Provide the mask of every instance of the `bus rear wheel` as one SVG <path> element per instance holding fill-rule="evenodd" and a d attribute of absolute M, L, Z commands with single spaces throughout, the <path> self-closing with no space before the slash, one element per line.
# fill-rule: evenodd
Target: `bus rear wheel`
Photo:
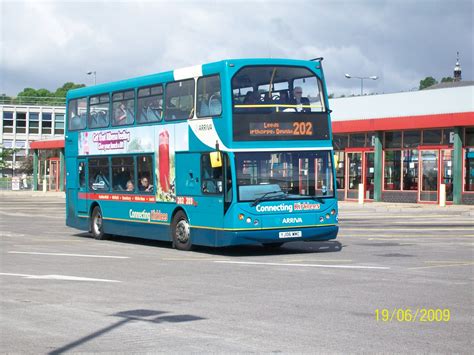
<path fill-rule="evenodd" d="M 188 219 L 186 215 L 183 211 L 178 211 L 175 215 L 172 222 L 172 233 L 173 247 L 179 250 L 188 251 L 192 249 L 192 244 L 190 232 L 190 228 Z"/>
<path fill-rule="evenodd" d="M 100 207 L 96 206 L 93 210 L 91 218 L 91 233 L 94 238 L 100 240 L 106 239 L 106 235 L 103 230 L 103 218 L 102 213 Z"/>

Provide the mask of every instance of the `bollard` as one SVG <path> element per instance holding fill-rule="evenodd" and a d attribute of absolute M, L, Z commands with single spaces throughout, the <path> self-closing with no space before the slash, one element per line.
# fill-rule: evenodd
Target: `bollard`
<path fill-rule="evenodd" d="M 43 193 L 46 193 L 47 189 L 46 183 L 47 181 L 45 177 L 43 180 L 43 185 L 42 187 Z"/>
<path fill-rule="evenodd" d="M 441 207 L 445 207 L 446 205 L 446 185 L 444 184 L 440 184 L 440 189 L 439 202 L 439 206 Z"/>
<path fill-rule="evenodd" d="M 358 186 L 358 203 L 362 205 L 364 202 L 364 184 L 360 183 Z"/>

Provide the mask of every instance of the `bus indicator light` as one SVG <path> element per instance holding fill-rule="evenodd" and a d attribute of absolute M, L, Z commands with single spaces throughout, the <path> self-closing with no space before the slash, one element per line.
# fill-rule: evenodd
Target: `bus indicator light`
<path fill-rule="evenodd" d="M 240 220 L 244 220 L 244 216 L 242 213 L 238 215 L 238 219 Z"/>

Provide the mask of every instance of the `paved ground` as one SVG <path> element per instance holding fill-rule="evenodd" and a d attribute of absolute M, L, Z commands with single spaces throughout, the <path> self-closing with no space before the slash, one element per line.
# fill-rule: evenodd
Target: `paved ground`
<path fill-rule="evenodd" d="M 269 252 L 259 247 L 247 247 L 218 249 L 201 248 L 194 252 L 181 252 L 171 249 L 169 244 L 117 237 L 107 241 L 97 241 L 64 226 L 64 200 L 56 197 L 38 198 L 5 194 L 0 197 L 0 352 L 37 353 L 86 352 L 281 352 L 288 353 L 341 352 L 414 352 L 469 353 L 473 346 L 473 250 L 474 224 L 470 209 L 406 208 L 376 204 L 359 207 L 355 204 L 342 203 L 340 236 L 336 242 L 288 244 L 278 251 Z M 398 322 L 396 311 L 400 309 L 450 309 L 449 322 L 421 322 L 421 310 L 415 322 Z M 376 321 L 375 309 L 388 309 L 391 322 Z"/>

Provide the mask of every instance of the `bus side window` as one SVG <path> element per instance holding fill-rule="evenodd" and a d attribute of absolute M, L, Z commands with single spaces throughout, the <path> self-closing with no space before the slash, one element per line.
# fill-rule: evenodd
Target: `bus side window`
<path fill-rule="evenodd" d="M 86 176 L 85 163 L 80 161 L 78 169 L 79 182 L 79 186 L 81 190 L 85 189 L 86 185 Z"/>
<path fill-rule="evenodd" d="M 109 183 L 110 179 L 109 172 L 109 163 L 108 158 L 99 158 L 95 159 L 89 159 L 89 189 L 95 191 L 109 191 Z"/>
<path fill-rule="evenodd" d="M 208 152 L 201 155 L 201 174 L 202 192 L 206 194 L 221 194 L 223 191 L 223 167 L 213 168 L 211 165 L 211 160 Z"/>

